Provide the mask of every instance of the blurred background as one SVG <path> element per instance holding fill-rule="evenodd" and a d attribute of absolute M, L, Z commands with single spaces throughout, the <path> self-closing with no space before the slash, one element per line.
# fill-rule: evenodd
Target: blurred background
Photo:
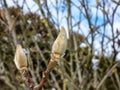
<path fill-rule="evenodd" d="M 24 83 L 21 77 L 20 73 L 17 69 L 14 63 L 14 57 L 16 46 L 17 44 L 21 44 L 25 50 L 28 59 L 30 74 L 36 85 L 40 82 L 42 75 L 48 64 L 50 59 L 52 45 L 58 34 L 60 30 L 60 26 L 64 26 L 66 30 L 68 39 L 68 46 L 64 56 L 59 62 L 57 66 L 50 73 L 47 81 L 43 87 L 43 90 L 120 90 L 120 67 L 119 63 L 120 59 L 120 6 L 120 0 L 0 0 L 0 90 L 30 90 L 27 84 Z"/>

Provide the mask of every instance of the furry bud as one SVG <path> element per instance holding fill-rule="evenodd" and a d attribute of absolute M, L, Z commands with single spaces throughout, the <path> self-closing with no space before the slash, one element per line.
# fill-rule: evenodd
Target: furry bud
<path fill-rule="evenodd" d="M 16 67 L 20 70 L 27 68 L 27 58 L 24 52 L 23 51 L 22 46 L 21 45 L 17 45 L 16 50 L 16 51 L 15 55 L 14 60 Z"/>
<path fill-rule="evenodd" d="M 52 54 L 56 54 L 58 57 L 63 55 L 66 49 L 67 45 L 67 35 L 65 30 L 64 27 L 61 27 L 61 30 L 57 38 L 54 42 L 53 46 L 52 47 Z"/>

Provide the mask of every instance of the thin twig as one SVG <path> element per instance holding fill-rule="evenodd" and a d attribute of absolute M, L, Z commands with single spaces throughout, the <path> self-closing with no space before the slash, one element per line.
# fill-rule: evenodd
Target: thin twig
<path fill-rule="evenodd" d="M 5 14 L 8 24 L 9 31 L 11 32 L 13 38 L 13 42 L 16 47 L 17 43 L 16 33 L 14 29 L 15 29 L 15 20 L 11 18 L 10 14 L 8 10 L 7 4 L 5 0 L 3 0 L 4 4 Z"/>
<path fill-rule="evenodd" d="M 30 78 L 29 71 L 26 69 L 24 69 L 20 72 L 22 73 L 22 77 L 23 77 L 25 82 L 27 82 L 30 88 L 33 88 L 34 87 L 34 83 L 32 79 Z"/>
<path fill-rule="evenodd" d="M 115 67 L 117 67 L 120 63 L 120 62 L 117 63 L 113 65 L 113 66 L 107 73 L 100 82 L 97 88 L 97 90 L 99 90 L 99 89 L 104 82 L 111 73 Z"/>

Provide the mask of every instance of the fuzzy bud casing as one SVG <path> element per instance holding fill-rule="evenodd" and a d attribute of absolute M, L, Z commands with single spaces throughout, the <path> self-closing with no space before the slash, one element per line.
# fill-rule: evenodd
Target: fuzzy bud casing
<path fill-rule="evenodd" d="M 66 49 L 67 45 L 67 35 L 65 30 L 64 27 L 61 27 L 60 33 L 59 34 L 54 42 L 53 46 L 52 47 L 52 54 L 54 54 L 58 55 L 58 57 L 63 55 Z"/>
<path fill-rule="evenodd" d="M 15 64 L 17 68 L 17 69 L 21 70 L 27 68 L 27 58 L 24 52 L 23 51 L 22 46 L 21 45 L 17 45 L 16 50 L 15 56 L 14 59 Z"/>

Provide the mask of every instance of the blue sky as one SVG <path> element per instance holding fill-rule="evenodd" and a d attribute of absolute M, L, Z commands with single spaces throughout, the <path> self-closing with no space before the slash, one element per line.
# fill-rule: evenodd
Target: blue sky
<path fill-rule="evenodd" d="M 66 29 L 67 31 L 67 19 L 66 21 L 67 13 L 67 9 L 65 5 L 64 3 L 63 5 L 63 1 L 65 0 L 58 0 L 58 5 L 59 9 L 58 14 L 57 16 L 57 12 L 55 8 L 53 7 L 56 6 L 56 0 L 48 0 L 48 2 L 47 0 L 48 4 L 49 8 L 51 13 L 52 11 L 52 16 L 55 18 L 53 18 L 57 23 L 57 19 L 60 23 L 60 26 L 64 26 Z M 80 25 L 80 29 L 79 30 L 78 26 L 73 27 L 73 31 L 75 31 L 82 34 L 82 35 L 86 36 L 88 35 L 90 30 L 89 31 L 89 27 L 87 21 L 84 17 L 85 16 L 81 14 L 80 10 L 78 10 L 73 4 L 71 8 L 72 10 L 72 15 L 73 17 L 72 22 L 74 26 L 80 19 L 81 21 Z M 90 0 L 89 3 L 91 11 L 90 13 L 92 16 L 92 23 L 94 24 L 96 16 L 96 11 L 97 11 L 96 7 L 96 3 L 95 1 L 97 0 Z M 39 8 L 33 0 L 26 0 L 26 2 L 31 11 L 32 12 L 40 14 L 39 10 L 38 10 Z M 120 7 L 118 7 L 117 13 L 115 17 L 114 30 L 115 36 L 116 34 L 116 33 L 117 28 L 120 32 L 119 27 L 120 29 Z M 95 38 L 94 47 L 97 52 L 98 52 L 102 51 L 100 50 L 101 46 L 100 41 L 101 43 L 101 35 L 97 35 Z M 109 0 L 105 0 L 108 2 L 105 8 L 105 10 L 110 12 L 109 17 L 111 17 L 111 13 L 114 11 L 111 9 L 115 8 L 115 5 L 117 5 L 113 3 Z M 111 47 L 112 47 L 112 42 L 109 42 L 107 46 L 106 44 L 108 41 L 106 38 L 104 44 L 105 44 L 104 48 L 108 48 L 104 50 L 106 50 L 106 56 L 111 55 L 112 51 L 113 51 Z M 103 15 L 101 10 L 99 8 L 98 13 L 98 20 L 97 25 L 101 25 L 103 22 Z M 105 33 L 108 37 L 112 38 L 111 29 L 110 25 L 107 25 L 106 28 L 106 33 Z M 11 6 L 15 6 L 14 2 L 12 1 L 14 0 L 6 0 L 8 5 Z M 78 7 L 80 7 L 80 5 L 79 0 L 73 0 L 75 5 Z M 25 5 L 23 9 L 25 13 L 29 11 L 27 7 Z M 24 0 L 15 0 L 18 1 L 19 5 L 23 5 L 22 4 Z M 91 37 L 90 35 L 88 39 L 89 41 L 90 43 L 91 41 Z M 120 51 L 120 48 L 116 45 L 117 50 Z M 100 28 L 100 31 L 103 32 L 103 28 L 104 27 Z M 84 13 L 84 10 L 81 11 Z M 80 17 L 80 13 L 81 15 L 81 20 Z M 119 52 L 119 56 L 120 58 L 120 54 Z M 40 0 L 42 1 L 44 0 Z M 59 28 L 58 26 L 57 28 Z M 69 35 L 68 36 L 69 38 Z M 120 39 L 120 36 L 119 37 Z"/>

